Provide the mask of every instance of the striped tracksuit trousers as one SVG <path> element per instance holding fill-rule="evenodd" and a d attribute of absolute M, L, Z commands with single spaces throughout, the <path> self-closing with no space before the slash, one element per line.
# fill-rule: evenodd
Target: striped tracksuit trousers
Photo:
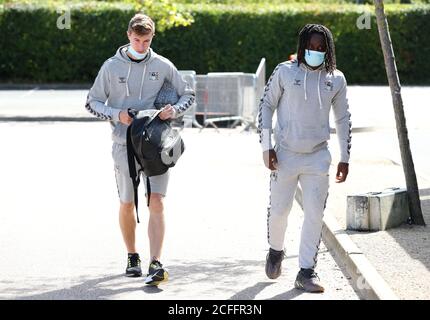
<path fill-rule="evenodd" d="M 331 161 L 331 156 L 329 151 L 326 147 L 311 153 L 297 153 L 277 147 L 275 147 L 278 163 L 277 170 L 271 172 L 270 179 L 270 203 L 268 209 L 267 227 L 268 229 L 268 241 L 271 248 L 275 250 L 284 250 L 284 243 L 288 220 L 288 216 L 291 210 L 298 183 L 302 190 L 302 202 L 304 213 L 304 219 L 301 234 L 299 253 L 299 268 L 316 268 L 317 256 L 321 239 L 323 213 L 328 195 L 329 179 L 328 174 Z"/>

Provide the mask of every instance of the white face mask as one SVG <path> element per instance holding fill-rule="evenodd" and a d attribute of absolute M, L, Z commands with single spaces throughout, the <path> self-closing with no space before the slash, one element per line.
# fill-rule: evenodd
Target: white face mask
<path fill-rule="evenodd" d="M 132 56 L 138 60 L 140 60 L 144 59 L 147 53 L 148 52 L 140 53 L 139 53 L 132 48 L 131 43 L 129 47 L 128 46 L 128 51 Z"/>
<path fill-rule="evenodd" d="M 322 52 L 305 49 L 305 60 L 308 65 L 312 67 L 317 67 L 321 65 L 324 61 L 326 52 Z"/>

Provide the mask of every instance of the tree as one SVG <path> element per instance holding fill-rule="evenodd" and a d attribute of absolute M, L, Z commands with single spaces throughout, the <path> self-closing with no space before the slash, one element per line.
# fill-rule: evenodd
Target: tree
<path fill-rule="evenodd" d="M 182 10 L 171 0 L 129 0 L 125 1 L 134 5 L 136 11 L 138 11 L 148 15 L 156 22 L 156 29 L 160 31 L 174 27 L 183 26 L 187 26 L 191 25 L 194 21 L 191 15 L 188 11 Z"/>
<path fill-rule="evenodd" d="M 401 88 L 392 44 L 389 29 L 388 22 L 384 10 L 383 0 L 374 0 L 379 35 L 381 43 L 387 75 L 392 97 L 400 149 L 402 162 L 406 183 L 409 202 L 409 206 L 412 222 L 419 225 L 425 225 L 420 202 L 418 185 L 412 156 L 409 141 L 401 94 Z"/>

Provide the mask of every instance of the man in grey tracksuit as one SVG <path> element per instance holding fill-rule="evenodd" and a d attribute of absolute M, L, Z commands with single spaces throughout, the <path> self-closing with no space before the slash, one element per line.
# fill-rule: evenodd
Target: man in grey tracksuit
<path fill-rule="evenodd" d="M 138 110 L 153 109 L 155 100 L 160 89 L 166 81 L 175 88 L 180 100 L 174 105 L 166 105 L 159 116 L 162 120 L 172 119 L 181 116 L 195 102 L 195 93 L 191 88 L 182 78 L 175 66 L 167 59 L 155 53 L 150 47 L 155 31 L 155 24 L 147 15 L 137 14 L 130 20 L 127 32 L 130 43 L 119 48 L 114 56 L 104 62 L 92 87 L 89 92 L 86 104 L 86 109 L 98 118 L 110 121 L 113 141 L 112 154 L 114 162 L 115 174 L 120 203 L 119 221 L 123 237 L 128 253 L 126 276 L 141 276 L 141 261 L 135 245 L 135 234 L 136 222 L 134 214 L 134 194 L 132 181 L 129 175 L 126 146 L 126 136 L 127 128 L 132 120 L 127 111 L 128 107 Z M 169 171 L 162 175 L 150 177 L 151 191 L 149 211 L 148 233 L 150 245 L 150 265 L 145 284 L 156 285 L 168 278 L 167 272 L 159 261 L 165 232 L 163 206 L 163 198 L 166 194 L 169 176 Z"/>
<path fill-rule="evenodd" d="M 268 81 L 259 108 L 259 131 L 265 165 L 271 170 L 270 181 L 270 204 L 268 210 L 268 241 L 270 246 L 266 261 L 266 273 L 269 278 L 276 279 L 281 273 L 281 265 L 284 254 L 284 241 L 288 215 L 291 209 L 298 183 L 300 183 L 303 194 L 304 219 L 300 243 L 299 262 L 300 269 L 295 282 L 295 287 L 310 292 L 323 292 L 324 290 L 315 271 L 317 257 L 321 236 L 323 213 L 328 194 L 329 179 L 328 175 L 331 158 L 327 142 L 330 137 L 329 112 L 333 108 L 337 136 L 340 144 L 340 159 L 336 178 L 336 182 L 344 182 L 348 173 L 348 164 L 350 153 L 351 131 L 350 116 L 346 94 L 347 85 L 343 73 L 336 69 L 333 38 L 330 31 L 322 25 L 308 24 L 300 31 L 297 60 L 282 62 L 276 67 Z M 275 109 L 277 114 L 277 120 L 274 132 L 275 144 L 272 148 L 272 119 Z"/>

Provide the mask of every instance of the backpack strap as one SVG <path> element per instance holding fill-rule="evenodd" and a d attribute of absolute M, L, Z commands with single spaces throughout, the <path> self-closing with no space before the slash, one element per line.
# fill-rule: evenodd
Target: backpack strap
<path fill-rule="evenodd" d="M 131 126 L 128 126 L 127 131 L 126 138 L 127 152 L 129 171 L 130 177 L 132 180 L 134 192 L 134 201 L 136 209 L 137 222 L 140 223 L 138 213 L 138 187 L 140 183 L 140 175 L 136 170 L 135 157 L 131 142 Z"/>
<path fill-rule="evenodd" d="M 150 181 L 149 177 L 146 177 L 146 182 L 147 200 L 147 205 L 149 208 L 150 203 L 151 189 Z M 158 111 L 153 111 L 153 112 L 150 117 L 146 120 L 145 124 L 145 128 L 146 127 L 160 114 L 161 110 L 156 110 Z"/>
<path fill-rule="evenodd" d="M 144 125 L 147 126 L 163 111 L 161 110 L 152 110 L 153 112 Z M 150 181 L 149 177 L 146 178 L 147 194 L 147 205 L 149 208 L 150 203 L 151 189 Z M 140 114 L 136 115 L 139 116 L 139 115 Z"/>
<path fill-rule="evenodd" d="M 130 176 L 132 180 L 133 184 L 134 194 L 134 201 L 136 209 L 137 222 L 140 223 L 138 215 L 138 187 L 140 183 L 140 173 L 136 169 L 135 160 L 136 158 L 132 147 L 131 140 L 131 125 L 129 125 L 127 129 L 126 141 L 128 162 Z M 135 119 L 141 118 L 147 116 L 148 120 L 145 122 L 145 126 L 147 126 L 160 114 L 162 110 L 149 110 L 139 111 L 130 108 L 126 111 L 128 111 L 129 116 Z M 149 208 L 150 203 L 151 189 L 149 177 L 146 177 L 147 201 L 147 205 Z M 142 171 L 144 167 L 140 164 L 142 168 Z"/>
<path fill-rule="evenodd" d="M 146 177 L 146 181 L 147 193 L 147 205 L 149 208 L 150 203 L 151 189 L 150 181 L 149 177 Z"/>

